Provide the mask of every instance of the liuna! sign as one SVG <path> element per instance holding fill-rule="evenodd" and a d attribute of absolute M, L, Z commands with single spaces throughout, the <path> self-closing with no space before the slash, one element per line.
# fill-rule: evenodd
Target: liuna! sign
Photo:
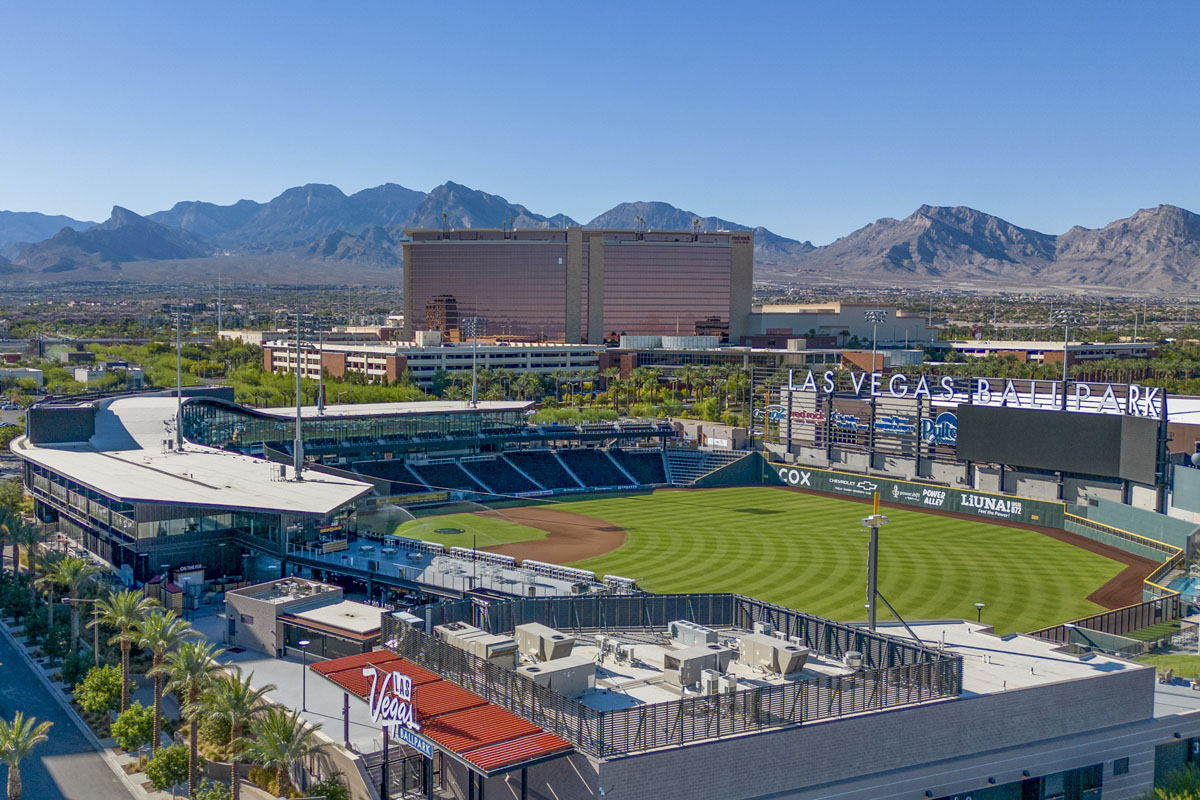
<path fill-rule="evenodd" d="M 374 667 L 363 667 L 362 674 L 371 679 L 368 697 L 368 704 L 372 721 L 392 733 L 395 737 L 430 759 L 433 755 L 433 743 L 419 734 L 421 727 L 415 716 L 414 686 L 411 677 L 396 671 L 384 672 L 381 681 L 379 671 Z"/>

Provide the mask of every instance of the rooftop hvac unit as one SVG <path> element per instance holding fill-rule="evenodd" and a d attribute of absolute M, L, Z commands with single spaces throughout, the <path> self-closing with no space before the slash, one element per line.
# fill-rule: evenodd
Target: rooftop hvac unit
<path fill-rule="evenodd" d="M 773 635 L 775 631 L 774 625 L 768 622 L 759 621 L 753 624 L 753 632 L 756 634 L 761 634 L 769 636 Z"/>
<path fill-rule="evenodd" d="M 516 667 L 518 646 L 516 641 L 511 637 L 482 633 L 464 639 L 465 649 L 472 654 L 491 663 L 511 670 Z"/>
<path fill-rule="evenodd" d="M 722 673 L 713 669 L 704 669 L 701 673 L 701 690 L 704 695 L 714 695 L 719 694 L 720 690 Z"/>
<path fill-rule="evenodd" d="M 616 653 L 618 660 L 627 664 L 631 665 L 636 662 L 635 646 L 632 644 L 616 644 Z"/>
<path fill-rule="evenodd" d="M 482 633 L 482 630 L 474 626 L 459 622 L 453 622 L 434 627 L 434 633 L 437 638 L 446 643 L 461 649 L 466 649 L 463 640 L 468 637 Z"/>
<path fill-rule="evenodd" d="M 786 675 L 802 669 L 811 651 L 807 648 L 787 642 L 766 634 L 754 633 L 742 637 L 741 644 L 740 660 L 750 666 L 759 667 L 775 674 Z"/>
<path fill-rule="evenodd" d="M 397 611 L 392 614 L 393 618 L 414 628 L 419 630 L 423 628 L 424 620 L 420 617 L 407 611 Z"/>
<path fill-rule="evenodd" d="M 672 641 L 683 647 L 717 643 L 718 636 L 716 631 L 693 622 L 685 620 L 676 620 L 668 624 L 668 631 Z"/>
<path fill-rule="evenodd" d="M 738 683 L 738 679 L 736 675 L 732 674 L 725 674 L 721 676 L 721 686 L 720 690 L 722 694 L 731 694 L 737 692 Z"/>
<path fill-rule="evenodd" d="M 723 673 L 733 658 L 733 652 L 728 648 L 715 644 L 707 644 L 664 653 L 664 675 L 668 681 L 680 686 L 687 686 L 701 682 L 701 672 L 709 668 Z"/>
<path fill-rule="evenodd" d="M 571 654 L 575 639 L 541 623 L 527 623 L 515 627 L 514 635 L 521 652 L 544 662 L 563 658 Z"/>
<path fill-rule="evenodd" d="M 844 663 L 846 667 L 856 670 L 861 670 L 863 667 L 863 657 L 861 651 L 846 651 L 843 658 Z"/>
<path fill-rule="evenodd" d="M 561 659 L 520 667 L 515 671 L 533 680 L 537 684 L 551 689 L 563 695 L 575 695 L 586 691 L 595 686 L 595 664 L 588 658 L 576 654 Z"/>

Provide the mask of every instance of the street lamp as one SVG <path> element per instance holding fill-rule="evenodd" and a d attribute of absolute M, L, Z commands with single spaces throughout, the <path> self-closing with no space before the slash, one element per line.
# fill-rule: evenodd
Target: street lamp
<path fill-rule="evenodd" d="M 977 602 L 973 604 L 977 610 L 977 622 L 981 622 L 981 617 L 982 611 L 986 604 L 982 602 Z"/>
<path fill-rule="evenodd" d="M 887 321 L 887 311 L 880 309 L 872 309 L 864 312 L 864 317 L 866 321 L 872 323 L 873 327 L 873 338 L 871 372 L 876 372 L 877 330 L 878 324 Z"/>
<path fill-rule="evenodd" d="M 307 711 L 306 704 L 306 665 L 307 647 L 311 644 L 310 640 L 302 639 L 297 642 L 302 651 L 302 711 Z"/>
<path fill-rule="evenodd" d="M 1069 308 L 1061 308 L 1054 311 L 1054 320 L 1064 326 L 1064 341 L 1061 398 L 1061 410 L 1067 410 L 1068 353 L 1069 347 L 1069 324 L 1084 324 L 1085 318 L 1077 310 Z"/>
<path fill-rule="evenodd" d="M 69 597 L 62 597 L 62 603 L 68 605 L 89 603 L 93 604 L 93 623 L 94 641 L 93 645 L 94 655 L 94 666 L 100 668 L 99 643 L 98 609 L 95 604 L 98 602 L 98 598 L 86 599 L 82 598 L 78 599 L 74 599 Z"/>

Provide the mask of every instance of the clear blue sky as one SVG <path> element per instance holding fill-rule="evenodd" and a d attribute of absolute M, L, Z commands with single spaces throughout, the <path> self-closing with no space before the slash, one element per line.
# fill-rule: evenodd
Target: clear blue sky
<path fill-rule="evenodd" d="M 0 4 L 0 99 L 0 207 L 102 219 L 116 203 L 146 214 L 187 198 L 229 203 L 243 197 L 265 201 L 291 185 L 328 181 L 348 192 L 390 181 L 425 191 L 449 179 L 501 195 L 545 215 L 562 211 L 584 222 L 622 200 L 660 200 L 821 244 L 883 216 L 904 217 L 922 203 L 972 206 L 1053 234 L 1077 224 L 1096 227 L 1141 208 L 1167 202 L 1200 211 L 1200 45 L 1200 2 L 1063 2 L 593 3 L 414 3 L 380 2 L 16 3 Z"/>

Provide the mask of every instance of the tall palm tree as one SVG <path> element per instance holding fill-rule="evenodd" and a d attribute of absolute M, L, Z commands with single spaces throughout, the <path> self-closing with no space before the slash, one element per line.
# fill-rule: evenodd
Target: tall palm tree
<path fill-rule="evenodd" d="M 252 687 L 253 673 L 243 678 L 239 667 L 234 674 L 223 673 L 215 679 L 201 698 L 202 715 L 208 718 L 217 718 L 227 723 L 230 729 L 229 756 L 231 763 L 231 784 L 232 800 L 240 800 L 239 762 L 239 751 L 243 744 L 242 737 L 254 722 L 267 711 L 266 694 L 278 688 L 271 683 L 256 689 Z"/>
<path fill-rule="evenodd" d="M 156 751 L 160 745 L 161 734 L 163 685 L 166 674 L 162 668 L 168 652 L 173 650 L 195 634 L 190 624 L 178 617 L 172 609 L 164 612 L 151 612 L 137 626 L 137 646 L 151 651 L 153 658 L 152 667 L 149 673 L 154 681 L 154 697 L 153 704 L 154 728 L 152 748 Z"/>
<path fill-rule="evenodd" d="M 122 689 L 121 694 L 121 711 L 127 710 L 129 703 L 129 686 L 130 680 L 129 669 L 130 651 L 134 642 L 138 640 L 137 628 L 157 603 L 136 590 L 125 590 L 113 593 L 97 602 L 97 615 L 90 624 L 95 625 L 102 624 L 117 628 L 117 633 L 110 637 L 108 644 L 119 643 L 121 652 Z"/>
<path fill-rule="evenodd" d="M 290 713 L 280 707 L 272 707 L 252 724 L 252 734 L 242 754 L 249 761 L 269 769 L 275 770 L 277 779 L 277 794 L 282 797 L 290 796 L 293 788 L 290 772 L 291 765 L 322 750 L 323 745 L 315 741 L 314 735 L 321 725 L 309 726 L 299 718 L 299 713 L 294 711 Z"/>
<path fill-rule="evenodd" d="M 19 571 L 19 556 L 18 545 L 25 547 L 26 551 L 30 581 L 29 589 L 31 609 L 35 604 L 36 599 L 35 584 L 37 569 L 37 548 L 49 538 L 49 533 L 40 526 L 21 520 L 16 520 L 12 529 L 14 545 L 14 555 L 18 557 L 14 567 L 14 571 Z"/>
<path fill-rule="evenodd" d="M 55 602 L 55 587 L 61 586 L 66 588 L 71 602 L 69 603 L 71 636 L 70 643 L 70 652 L 74 654 L 77 650 L 79 635 L 79 604 L 80 592 L 84 585 L 93 581 L 95 577 L 106 570 L 87 559 L 75 557 L 67 557 L 56 563 L 48 573 L 39 579 L 39 583 L 49 586 L 51 591 L 47 602 L 52 607 Z"/>
<path fill-rule="evenodd" d="M 22 784 L 19 768 L 20 763 L 30 752 L 33 748 L 47 739 L 47 733 L 53 723 L 49 722 L 38 723 L 34 717 L 25 718 L 22 712 L 17 711 L 11 723 L 0 718 L 0 759 L 8 765 L 7 792 L 8 800 L 20 800 L 22 792 Z"/>
<path fill-rule="evenodd" d="M 189 797 L 195 795 L 199 777 L 198 754 L 198 735 L 200 718 L 202 711 L 199 702 L 202 693 L 208 689 L 215 676 L 223 667 L 215 660 L 223 651 L 206 642 L 187 641 L 170 652 L 161 668 L 168 678 L 167 689 L 178 696 L 189 726 L 189 758 L 188 779 Z"/>

